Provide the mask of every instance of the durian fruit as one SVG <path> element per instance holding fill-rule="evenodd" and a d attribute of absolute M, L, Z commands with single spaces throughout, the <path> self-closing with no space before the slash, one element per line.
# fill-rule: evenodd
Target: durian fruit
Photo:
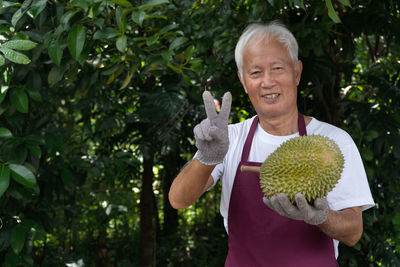
<path fill-rule="evenodd" d="M 260 175 L 260 185 L 265 196 L 269 198 L 281 192 L 286 193 L 290 200 L 295 203 L 294 197 L 296 193 L 302 193 L 310 204 L 318 197 L 325 197 L 336 185 L 341 176 L 344 165 L 344 158 L 341 151 L 336 143 L 330 138 L 319 135 L 311 135 L 309 136 L 301 136 L 290 139 L 279 146 L 266 160 L 261 166 Z"/>

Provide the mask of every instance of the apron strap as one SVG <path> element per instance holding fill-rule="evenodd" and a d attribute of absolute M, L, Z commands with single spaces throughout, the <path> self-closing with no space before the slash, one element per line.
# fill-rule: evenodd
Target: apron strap
<path fill-rule="evenodd" d="M 256 116 L 253 121 L 250 129 L 243 149 L 241 161 L 247 161 L 251 147 L 253 139 L 254 134 L 258 124 L 259 119 L 258 116 Z"/>
<path fill-rule="evenodd" d="M 251 126 L 243 148 L 242 156 L 241 160 L 243 161 L 247 161 L 250 151 L 254 135 L 255 132 L 258 124 L 259 119 L 257 115 L 253 121 Z M 302 136 L 306 136 L 307 134 L 304 117 L 299 111 L 298 113 L 298 121 L 299 135 Z"/>
<path fill-rule="evenodd" d="M 307 133 L 305 123 L 304 117 L 299 111 L 298 114 L 298 121 L 299 135 L 302 136 L 307 136 Z"/>

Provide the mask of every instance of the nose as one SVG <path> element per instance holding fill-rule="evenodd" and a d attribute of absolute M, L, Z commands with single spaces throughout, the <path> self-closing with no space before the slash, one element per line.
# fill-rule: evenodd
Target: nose
<path fill-rule="evenodd" d="M 261 87 L 267 89 L 272 88 L 275 84 L 275 80 L 271 74 L 267 72 L 264 72 L 264 74 L 261 81 Z"/>

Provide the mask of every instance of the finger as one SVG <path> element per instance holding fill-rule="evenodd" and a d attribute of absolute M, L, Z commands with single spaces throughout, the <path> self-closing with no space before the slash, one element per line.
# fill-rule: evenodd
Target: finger
<path fill-rule="evenodd" d="M 269 208 L 273 209 L 271 202 L 268 198 L 264 196 L 263 199 L 264 204 L 268 206 Z"/>
<path fill-rule="evenodd" d="M 326 199 L 322 198 L 317 198 L 314 202 L 314 207 L 319 210 L 324 210 L 328 208 L 328 203 Z"/>
<path fill-rule="evenodd" d="M 217 116 L 217 114 L 215 106 L 214 99 L 209 91 L 204 91 L 203 94 L 203 101 L 205 106 L 205 110 L 207 115 L 207 118 L 211 121 L 213 121 Z"/>
<path fill-rule="evenodd" d="M 287 216 L 287 214 L 283 208 L 282 207 L 277 196 L 273 196 L 270 198 L 270 202 L 273 210 L 274 210 L 279 214 L 283 216 Z"/>
<path fill-rule="evenodd" d="M 211 126 L 210 128 L 209 135 L 215 140 L 225 141 L 225 139 L 229 139 L 225 132 L 219 128 L 214 126 Z"/>
<path fill-rule="evenodd" d="M 195 137 L 199 139 L 200 140 L 205 140 L 209 141 L 212 139 L 210 135 L 210 129 L 211 127 L 209 119 L 204 119 L 201 123 L 195 126 L 194 131 Z"/>
<path fill-rule="evenodd" d="M 282 193 L 281 193 L 277 195 L 277 198 L 281 206 L 285 211 L 287 214 L 294 215 L 298 212 L 298 210 L 290 201 L 286 194 Z"/>
<path fill-rule="evenodd" d="M 304 196 L 304 195 L 300 194 L 302 193 L 297 193 L 295 196 L 296 206 L 297 204 L 298 209 L 302 211 L 303 212 L 305 212 L 309 207 L 309 205 L 307 201 Z"/>
<path fill-rule="evenodd" d="M 221 110 L 220 111 L 219 115 L 224 121 L 228 122 L 230 111 L 231 110 L 232 96 L 230 92 L 226 92 L 223 97 Z"/>
<path fill-rule="evenodd" d="M 204 140 L 203 134 L 201 128 L 200 124 L 199 124 L 197 125 L 196 125 L 193 131 L 196 139 L 203 140 Z"/>

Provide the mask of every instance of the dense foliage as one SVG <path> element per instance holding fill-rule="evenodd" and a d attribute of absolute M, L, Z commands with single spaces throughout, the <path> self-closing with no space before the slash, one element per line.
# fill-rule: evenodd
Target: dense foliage
<path fill-rule="evenodd" d="M 80 0 L 66 1 L 46 0 L 0 1 L 0 264 L 7 266 L 55 266 L 73 263 L 90 266 L 206 266 L 222 266 L 226 255 L 226 235 L 219 212 L 219 186 L 205 194 L 193 207 L 180 211 L 173 210 L 166 199 L 172 180 L 180 169 L 195 153 L 192 129 L 204 116 L 200 92 L 207 88 L 218 98 L 228 89 L 233 95 L 231 121 L 236 122 L 252 116 L 254 112 L 237 78 L 233 52 L 238 37 L 248 23 L 279 19 L 291 28 L 298 40 L 304 68 L 299 91 L 299 108 L 304 113 L 334 124 L 348 131 L 361 151 L 376 206 L 364 213 L 364 233 L 360 242 L 352 249 L 341 244 L 339 262 L 344 266 L 400 266 L 400 176 L 398 166 L 400 162 L 400 6 L 397 1 L 362 0 L 288 0 L 284 1 L 162 0 L 137 1 L 131 0 Z"/>

